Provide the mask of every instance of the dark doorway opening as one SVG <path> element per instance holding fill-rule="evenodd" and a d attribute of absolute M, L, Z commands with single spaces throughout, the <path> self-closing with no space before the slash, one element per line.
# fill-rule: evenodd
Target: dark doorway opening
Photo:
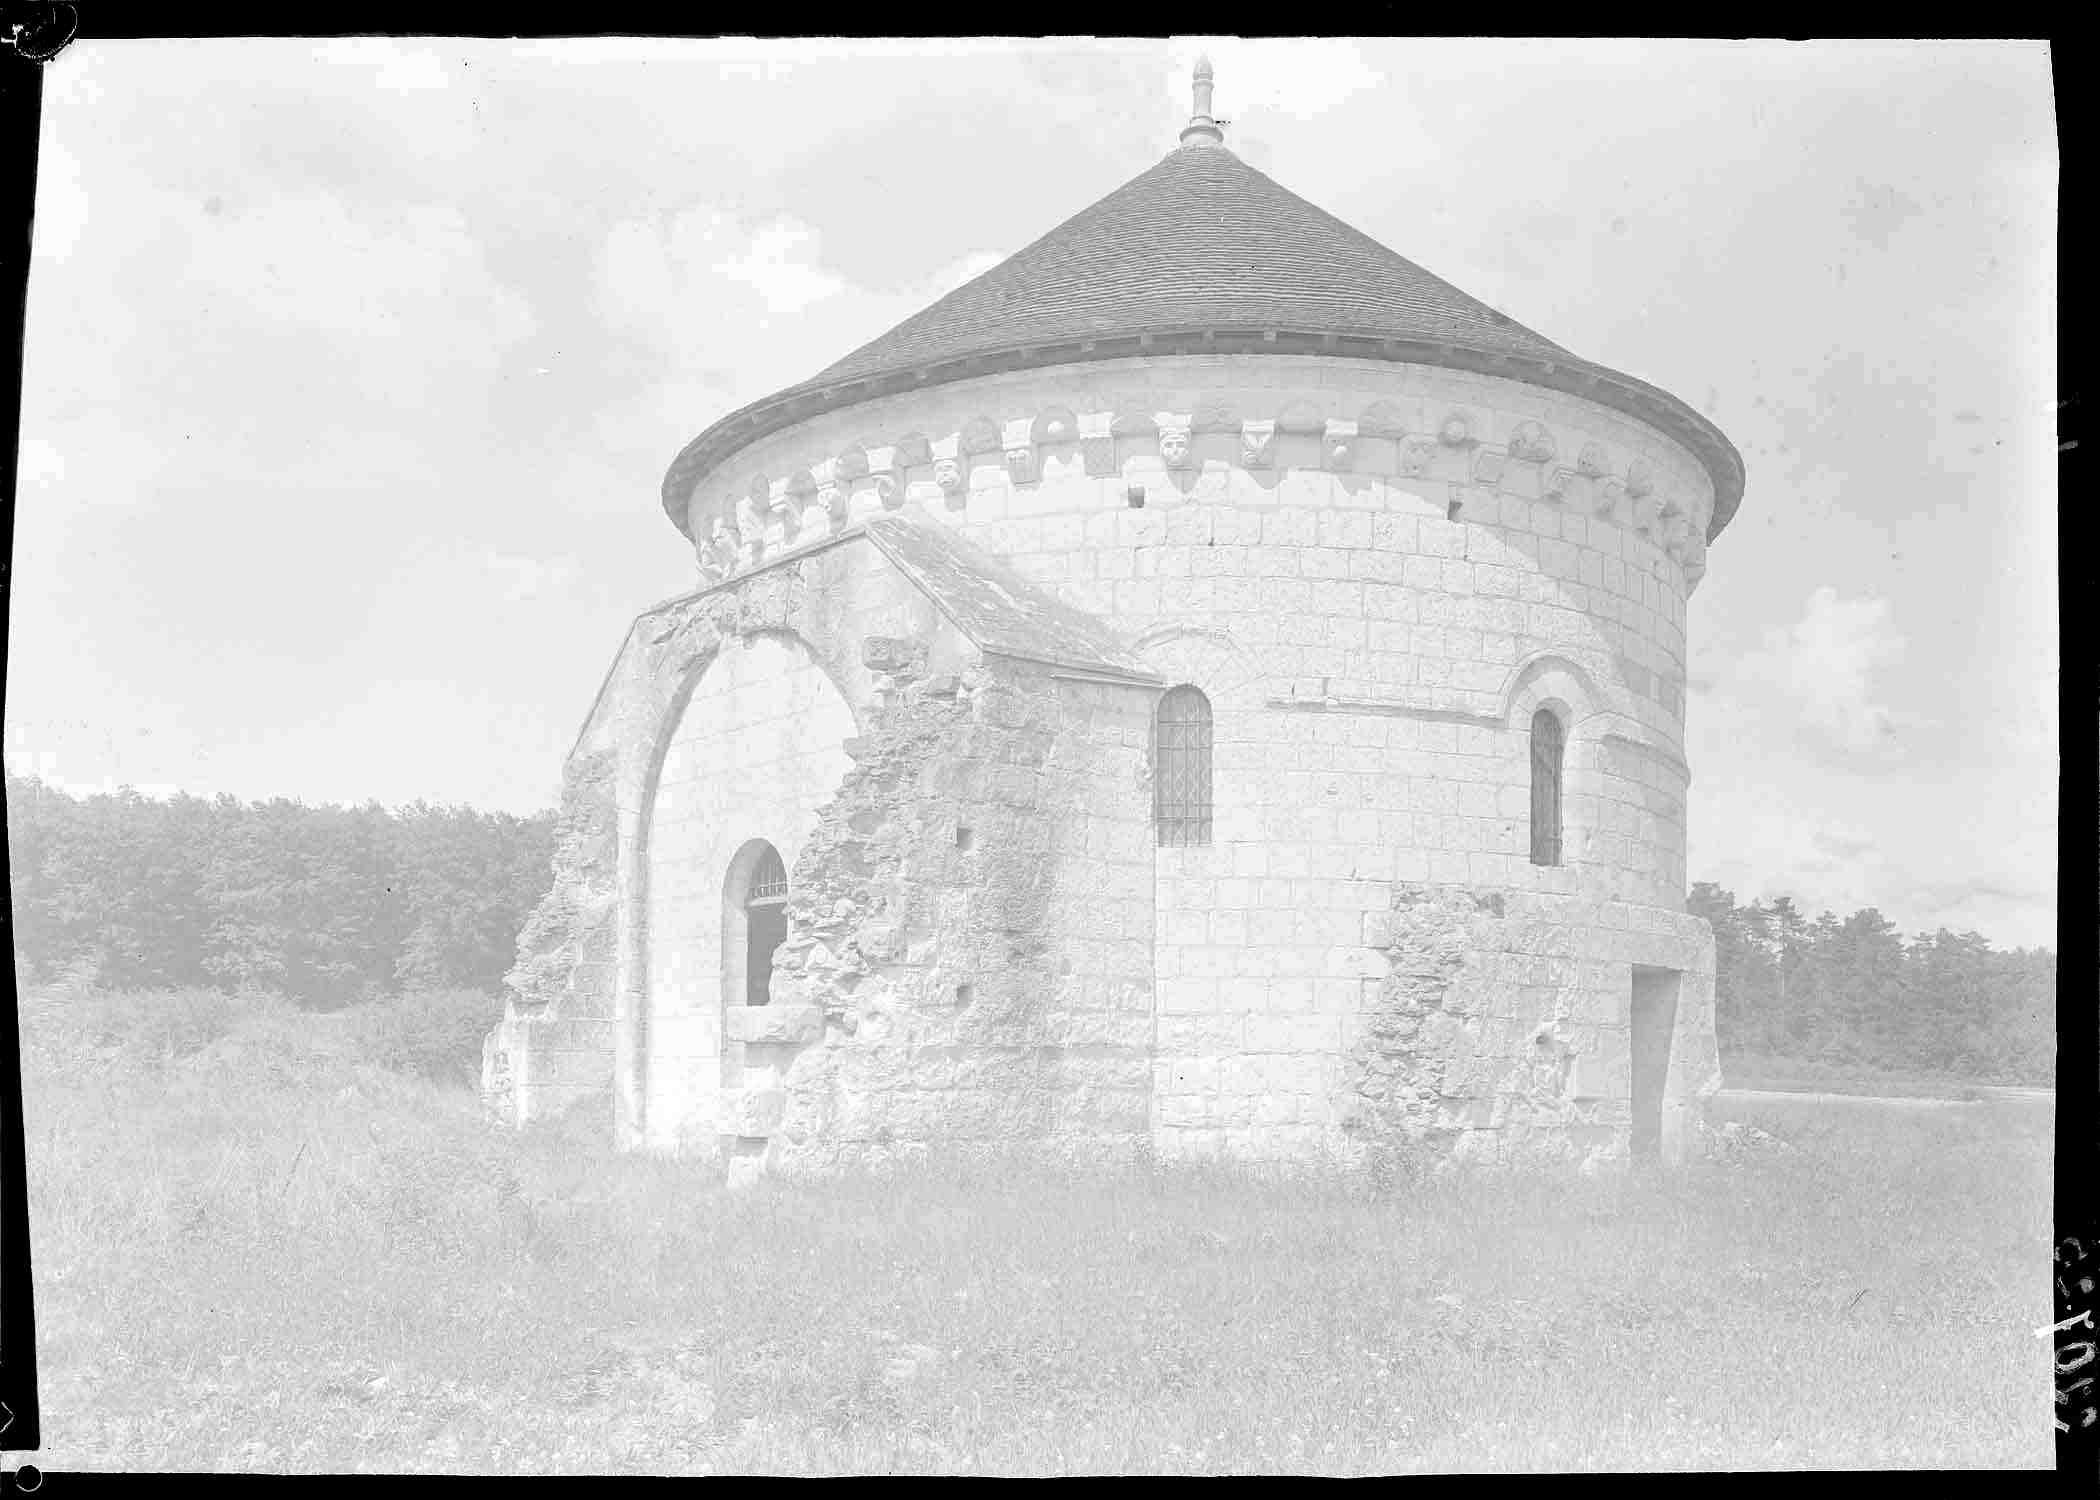
<path fill-rule="evenodd" d="M 1655 1157 L 1661 1148 L 1661 1113 L 1668 1082 L 1681 971 L 1635 965 L 1632 970 L 1631 1030 L 1632 1098 L 1631 1151 L 1637 1157 Z"/>
<path fill-rule="evenodd" d="M 766 845 L 752 874 L 746 905 L 746 1005 L 757 1006 L 768 1004 L 774 954 L 785 935 L 786 873 L 777 850 Z"/>

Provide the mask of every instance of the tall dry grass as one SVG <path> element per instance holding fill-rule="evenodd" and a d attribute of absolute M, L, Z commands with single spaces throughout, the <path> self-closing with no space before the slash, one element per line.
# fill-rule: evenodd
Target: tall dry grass
<path fill-rule="evenodd" d="M 1432 1182 L 1379 1196 L 1347 1183 L 1197 1168 L 1093 1174 L 935 1159 L 891 1174 L 727 1193 L 705 1171 L 607 1152 L 591 1119 L 510 1135 L 482 1124 L 469 1091 L 375 1063 L 379 1021 L 308 1016 L 265 998 L 74 993 L 30 997 L 23 1048 L 47 1467 L 306 1471 L 605 1472 L 1357 1473 L 1426 1470 L 2046 1465 L 2051 1461 L 2049 1319 L 2048 1117 L 1994 1105 L 1889 1117 L 1760 1119 L 1801 1149 L 1745 1168 L 1596 1180 L 1517 1176 Z"/>

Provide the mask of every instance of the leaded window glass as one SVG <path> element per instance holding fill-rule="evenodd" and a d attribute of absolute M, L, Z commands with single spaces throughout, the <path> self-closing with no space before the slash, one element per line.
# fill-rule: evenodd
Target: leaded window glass
<path fill-rule="evenodd" d="M 1208 845 L 1211 841 L 1212 801 L 1212 713 L 1207 697 L 1196 687 L 1184 684 L 1168 691 L 1160 701 L 1155 724 L 1155 823 L 1158 844 L 1177 846 Z"/>
<path fill-rule="evenodd" d="M 786 898 L 788 887 L 787 875 L 777 850 L 768 845 L 762 852 L 751 877 L 746 904 L 750 906 L 781 904 Z"/>

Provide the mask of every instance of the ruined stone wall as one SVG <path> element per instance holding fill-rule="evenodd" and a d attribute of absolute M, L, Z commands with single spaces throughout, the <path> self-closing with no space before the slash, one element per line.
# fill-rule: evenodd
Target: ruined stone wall
<path fill-rule="evenodd" d="M 1080 1149 L 1141 1144 L 1149 1128 L 1153 925 L 1148 741 L 1156 687 L 1140 679 L 980 652 L 947 612 L 998 604 L 1004 628 L 1062 640 L 1019 580 L 943 575 L 968 560 L 919 551 L 910 577 L 864 535 L 825 545 L 644 617 L 631 634 L 571 759 L 552 890 L 529 923 L 507 1015 L 486 1050 L 484 1087 L 496 1110 L 519 1120 L 606 1095 L 621 1144 L 810 1165 L 920 1139 L 1056 1140 Z M 726 992 L 725 876 L 761 837 L 789 863 L 788 927 L 764 1006 Z M 924 589 L 975 589 L 940 606 Z"/>
<path fill-rule="evenodd" d="M 867 641 L 915 637 L 950 672 L 970 652 L 936 607 L 860 541 L 823 547 L 650 611 L 638 619 L 610 670 L 567 762 L 550 888 L 524 928 L 504 1017 L 484 1049 L 483 1093 L 495 1114 L 520 1123 L 577 1106 L 606 1109 L 609 1128 L 620 1145 L 665 1144 L 697 1129 L 688 1068 L 651 1124 L 648 1013 L 651 1002 L 649 839 L 660 777 L 668 764 L 675 787 L 689 782 L 690 763 L 669 754 L 684 708 L 725 646 L 739 652 L 754 638 L 789 635 L 856 717 L 873 708 L 878 677 L 862 661 Z M 681 1031 L 675 1009 L 660 1040 L 666 1049 L 692 1048 L 705 1023 L 694 1019 Z M 752 804 L 763 806 L 775 791 L 743 775 Z M 680 882 L 706 906 L 705 876 L 696 870 Z M 704 982 L 687 991 L 689 1016 L 704 1010 Z M 806 803 L 814 794 L 799 789 L 790 800 Z M 827 726 L 842 726 L 833 704 Z M 673 789 L 674 820 L 683 794 Z M 719 874 L 712 902 L 719 911 Z"/>
<path fill-rule="evenodd" d="M 1363 1150 L 1415 1146 L 1454 1160 L 1505 1163 L 1554 1158 L 1590 1166 L 1625 1155 L 1632 1121 L 1634 1042 L 1628 1011 L 1636 964 L 1675 975 L 1675 1013 L 1666 1037 L 1660 1152 L 1678 1158 L 1690 1146 L 1694 1115 L 1721 1082 L 1713 1031 L 1713 940 L 1706 922 L 1654 908 L 1542 893 L 1505 893 L 1401 881 L 1391 887 L 1389 909 L 1376 916 L 1374 930 L 1391 972 L 1367 991 L 1363 1009 L 1344 1019 L 1340 1121 L 1346 1139 Z"/>
<path fill-rule="evenodd" d="M 722 1130 L 725 1007 L 742 1007 L 745 997 L 725 990 L 725 882 L 733 859 L 751 840 L 766 839 L 790 867 L 851 764 L 842 747 L 856 730 L 852 711 L 806 645 L 790 634 L 766 632 L 725 641 L 694 687 L 677 721 L 658 777 L 648 834 L 648 1003 L 643 1029 L 650 1140 L 667 1146 L 696 1141 L 711 1149 Z"/>
<path fill-rule="evenodd" d="M 562 800 L 555 830 L 553 886 L 529 916 L 519 938 L 519 959 L 507 978 L 511 994 L 505 1016 L 483 1044 L 482 1098 L 491 1115 L 507 1124 L 520 1124 L 595 1099 L 610 1100 L 618 933 L 616 757 L 604 744 L 579 746 L 564 767 Z"/>
<path fill-rule="evenodd" d="M 909 655 L 896 662 L 886 699 L 848 749 L 854 763 L 791 873 L 790 933 L 775 970 L 775 1002 L 809 1018 L 773 1070 L 765 1113 L 779 1119 L 769 1147 L 744 1143 L 776 1165 L 817 1165 L 857 1159 L 903 1142 L 941 1139 L 1128 1147 L 1146 1138 L 1150 1088 L 1150 806 L 1145 761 L 1152 691 L 1136 685 L 1073 680 L 1028 663 L 991 657 L 958 675 L 925 674 Z"/>

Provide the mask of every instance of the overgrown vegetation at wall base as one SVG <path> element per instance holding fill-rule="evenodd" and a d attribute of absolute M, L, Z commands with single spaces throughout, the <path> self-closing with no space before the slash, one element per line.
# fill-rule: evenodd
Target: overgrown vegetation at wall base
<path fill-rule="evenodd" d="M 80 798 L 10 772 L 5 784 L 17 969 L 32 983 L 81 965 L 112 987 L 266 987 L 307 1006 L 328 1008 L 404 988 L 471 988 L 494 994 L 515 958 L 518 929 L 549 881 L 553 814 L 523 819 L 454 807 L 316 807 L 281 799 L 247 805 L 230 797 L 149 799 L 131 791 Z"/>
<path fill-rule="evenodd" d="M 46 1467 L 78 1469 L 509 1473 L 1367 1473 L 1420 1471 L 2049 1466 L 2052 1349 L 2030 1331 L 2049 1322 L 2049 1112 L 1990 1103 L 1825 1115 L 1810 1101 L 1758 1120 L 1795 1149 L 1666 1176 L 1452 1176 L 1380 1195 L 1345 1181 L 1191 1169 L 1070 1174 L 1034 1163 L 927 1159 L 890 1174 L 729 1190 L 689 1164 L 607 1151 L 599 1118 L 511 1133 L 485 1124 L 470 1091 L 378 1067 L 353 1015 L 315 1016 L 268 996 L 43 991 L 25 995 L 22 1042 Z M 192 1015 L 169 1046 L 167 1014 Z"/>

